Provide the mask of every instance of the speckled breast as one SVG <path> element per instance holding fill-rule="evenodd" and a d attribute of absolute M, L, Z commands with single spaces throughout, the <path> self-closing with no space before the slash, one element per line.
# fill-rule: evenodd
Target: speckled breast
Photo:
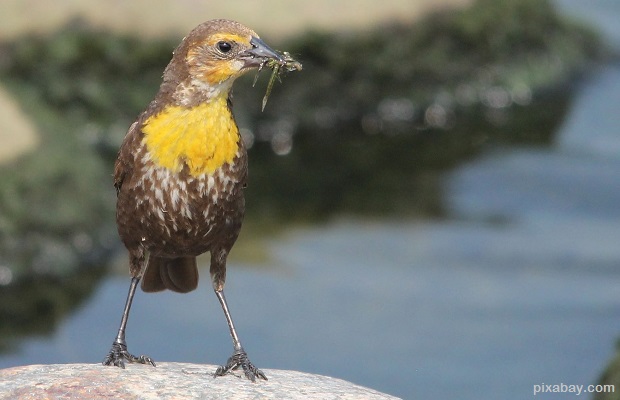
<path fill-rule="evenodd" d="M 245 207 L 243 190 L 246 185 L 247 167 L 247 155 L 242 145 L 232 163 L 226 163 L 212 173 L 192 176 L 185 165 L 180 172 L 175 172 L 148 162 L 141 165 L 139 171 L 135 171 L 128 188 L 120 193 L 117 202 L 117 218 L 119 233 L 128 248 L 138 245 L 142 246 L 152 254 L 166 257 L 195 256 L 210 250 L 215 246 L 231 247 L 240 232 Z"/>

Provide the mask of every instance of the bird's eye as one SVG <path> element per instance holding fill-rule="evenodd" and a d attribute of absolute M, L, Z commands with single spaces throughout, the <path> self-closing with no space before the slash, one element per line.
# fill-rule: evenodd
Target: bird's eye
<path fill-rule="evenodd" d="M 232 45 L 230 42 L 222 41 L 221 41 L 217 43 L 218 50 L 219 49 L 222 53 L 226 53 L 228 52 L 232 49 Z"/>

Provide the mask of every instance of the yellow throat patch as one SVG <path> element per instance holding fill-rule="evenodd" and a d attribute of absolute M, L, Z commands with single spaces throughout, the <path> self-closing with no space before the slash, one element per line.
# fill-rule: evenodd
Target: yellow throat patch
<path fill-rule="evenodd" d="M 198 176 L 212 173 L 225 164 L 232 162 L 239 148 L 239 132 L 225 99 L 222 97 L 205 104 L 201 104 L 191 108 L 172 106 L 167 107 L 161 112 L 148 118 L 144 123 L 142 129 L 145 135 L 143 140 L 154 162 L 158 165 L 178 173 L 183 167 L 183 162 L 187 163 L 191 176 Z"/>

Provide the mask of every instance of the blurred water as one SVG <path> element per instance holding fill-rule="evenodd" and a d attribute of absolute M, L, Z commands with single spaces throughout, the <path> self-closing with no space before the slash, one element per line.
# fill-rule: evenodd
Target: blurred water
<path fill-rule="evenodd" d="M 614 344 L 620 333 L 620 245 L 620 118 L 616 108 L 620 101 L 620 67 L 609 65 L 583 87 L 555 143 L 550 149 L 500 149 L 456 170 L 445 178 L 444 197 L 454 218 L 442 221 L 369 221 L 342 219 L 323 226 L 300 228 L 268 241 L 269 265 L 229 265 L 227 296 L 242 340 L 254 363 L 263 368 L 294 369 L 340 377 L 406 398 L 519 399 L 531 397 L 533 384 L 593 384 L 613 352 Z M 130 351 L 147 354 L 160 361 L 224 363 L 232 349 L 223 316 L 203 270 L 201 289 L 188 295 L 138 293 L 127 330 Z M 108 350 L 116 330 L 129 278 L 114 276 L 106 279 L 89 301 L 63 322 L 53 336 L 25 341 L 15 353 L 0 356 L 0 368 L 23 364 L 79 362 L 99 362 Z M 620 34 L 614 27 L 620 15 L 616 2 L 588 2 L 592 14 L 616 41 Z M 559 1 L 566 8 L 579 11 L 581 1 Z"/>
<path fill-rule="evenodd" d="M 590 21 L 595 23 L 596 29 L 601 31 L 605 36 L 609 43 L 616 48 L 620 48 L 620 26 L 618 23 L 618 15 L 620 15 L 620 3 L 616 0 L 592 0 L 588 1 L 578 0 L 553 0 L 554 3 L 567 13 L 582 21 Z"/>

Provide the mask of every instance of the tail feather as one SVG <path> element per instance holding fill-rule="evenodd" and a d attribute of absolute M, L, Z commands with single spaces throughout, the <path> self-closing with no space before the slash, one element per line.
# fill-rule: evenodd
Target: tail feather
<path fill-rule="evenodd" d="M 185 293 L 195 290 L 198 284 L 198 271 L 195 257 L 165 258 L 150 256 L 147 265 L 146 270 L 142 278 L 141 287 L 144 292 L 155 292 L 167 289 L 181 293 Z"/>

